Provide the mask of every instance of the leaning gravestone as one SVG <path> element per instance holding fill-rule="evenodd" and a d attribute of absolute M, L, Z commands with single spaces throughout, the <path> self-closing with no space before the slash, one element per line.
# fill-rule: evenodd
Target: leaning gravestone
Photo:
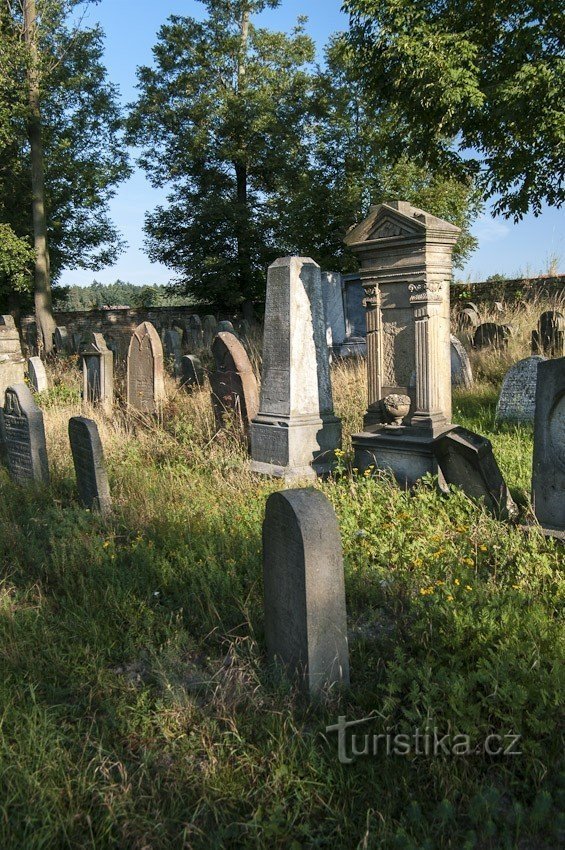
<path fill-rule="evenodd" d="M 456 336 L 451 335 L 450 340 L 451 378 L 452 386 L 461 387 L 468 389 L 472 387 L 473 383 L 473 375 L 471 366 L 468 355 L 465 348 Z"/>
<path fill-rule="evenodd" d="M 274 493 L 268 498 L 263 526 L 263 563 L 265 630 L 268 655 L 271 661 L 281 663 L 292 676 L 297 678 L 304 689 L 313 696 L 331 685 L 349 685 L 349 662 L 342 548 L 336 515 L 328 499 L 319 490 L 295 489 Z"/>
<path fill-rule="evenodd" d="M 502 421 L 524 423 L 533 423 L 535 416 L 535 404 L 538 367 L 546 358 L 539 356 L 532 356 L 516 362 L 508 371 L 504 377 L 496 410 L 496 419 Z"/>
<path fill-rule="evenodd" d="M 40 357 L 35 356 L 28 359 L 27 366 L 27 371 L 30 384 L 34 392 L 39 393 L 48 389 L 48 380 L 45 366 Z"/>
<path fill-rule="evenodd" d="M 490 347 L 501 350 L 505 349 L 512 334 L 512 328 L 508 325 L 504 325 L 491 322 L 487 322 L 478 326 L 473 337 L 473 348 L 480 349 Z"/>
<path fill-rule="evenodd" d="M 65 353 L 69 353 L 70 349 L 70 341 L 67 329 L 63 326 L 56 326 L 54 334 L 54 345 L 58 354 Z"/>
<path fill-rule="evenodd" d="M 204 379 L 204 370 L 199 358 L 194 355 L 184 355 L 181 360 L 181 365 L 180 376 L 181 386 L 187 387 L 198 386 L 202 386 Z"/>
<path fill-rule="evenodd" d="M 178 375 L 180 372 L 180 363 L 182 355 L 182 337 L 177 331 L 168 329 L 163 333 L 163 342 L 164 356 L 167 363 L 172 365 L 173 374 Z"/>
<path fill-rule="evenodd" d="M 231 321 L 227 320 L 223 320 L 218 323 L 217 328 L 217 333 L 230 333 L 236 335 L 235 329 Z"/>
<path fill-rule="evenodd" d="M 335 463 L 335 450 L 341 446 L 341 422 L 334 414 L 322 293 L 320 268 L 312 259 L 294 256 L 279 259 L 270 266 L 268 272 L 263 345 L 263 367 L 260 408 L 251 425 L 251 471 L 291 479 L 316 476 L 330 471 Z"/>
<path fill-rule="evenodd" d="M 555 357 L 559 358 L 565 356 L 565 316 L 561 313 L 557 311 L 546 311 L 540 316 L 537 329 L 532 332 L 532 353 L 537 354 L 543 354 L 549 357 Z"/>
<path fill-rule="evenodd" d="M 247 434 L 250 421 L 257 414 L 259 399 L 258 385 L 248 356 L 242 344 L 234 334 L 219 331 L 212 345 L 212 351 L 215 361 L 215 371 L 209 375 L 212 394 L 212 400 L 217 428 L 222 428 L 230 418 L 235 416 Z"/>
<path fill-rule="evenodd" d="M 560 537 L 565 538 L 565 357 L 549 360 L 540 364 L 538 370 L 534 440 L 532 490 L 532 500 L 536 517 L 540 524 L 548 530 L 557 532 Z"/>
<path fill-rule="evenodd" d="M 440 470 L 446 484 L 460 487 L 467 496 L 476 499 L 483 499 L 487 509 L 500 518 L 511 517 L 516 514 L 516 509 L 493 453 L 490 441 L 484 437 L 462 427 L 456 428 L 439 436 L 434 443 L 434 450 Z"/>
<path fill-rule="evenodd" d="M 113 354 L 107 346 L 103 335 L 99 333 L 89 333 L 82 338 L 80 353 L 83 371 L 83 401 L 96 406 L 100 406 L 107 415 L 111 415 L 113 406 L 114 389 L 113 366 Z"/>
<path fill-rule="evenodd" d="M 29 388 L 23 382 L 6 388 L 4 408 L 0 411 L 0 428 L 9 471 L 12 479 L 15 483 L 24 484 L 31 482 L 48 484 L 49 480 L 49 472 L 43 416 L 42 412 L 36 404 Z"/>
<path fill-rule="evenodd" d="M 165 398 L 163 366 L 163 348 L 157 331 L 150 322 L 143 322 L 136 329 L 130 341 L 127 358 L 127 405 L 143 413 L 155 413 Z"/>
<path fill-rule="evenodd" d="M 4 402 L 4 395 L 8 386 L 25 382 L 26 363 L 22 355 L 21 345 L 18 331 L 12 315 L 1 315 L 0 320 L 0 407 Z"/>
<path fill-rule="evenodd" d="M 68 430 L 80 501 L 87 509 L 108 513 L 111 509 L 112 504 L 108 479 L 105 467 L 103 450 L 97 425 L 94 421 L 83 417 L 72 417 L 69 421 Z"/>
<path fill-rule="evenodd" d="M 204 316 L 202 324 L 203 336 L 203 346 L 206 348 L 210 348 L 217 331 L 217 322 L 215 316 L 209 314 Z"/>

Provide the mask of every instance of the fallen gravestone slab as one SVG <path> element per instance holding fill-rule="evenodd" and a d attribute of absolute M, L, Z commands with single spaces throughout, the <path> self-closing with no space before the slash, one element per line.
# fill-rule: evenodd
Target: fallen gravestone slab
<path fill-rule="evenodd" d="M 311 489 L 295 489 L 274 493 L 268 498 L 263 526 L 263 564 L 265 629 L 268 657 L 274 663 L 281 663 L 290 675 L 312 696 L 328 687 L 349 684 L 349 661 L 342 547 L 336 515 L 328 499 L 319 491 Z"/>
<path fill-rule="evenodd" d="M 490 441 L 484 437 L 462 427 L 458 427 L 441 435 L 434 442 L 434 452 L 437 458 L 439 467 L 446 484 L 460 487 L 468 497 L 484 500 L 486 508 L 501 519 L 516 516 L 517 510 L 495 459 Z"/>
<path fill-rule="evenodd" d="M 91 510 L 107 513 L 111 510 L 112 504 L 108 479 L 105 466 L 104 455 L 97 425 L 94 421 L 83 417 L 72 417 L 69 421 L 68 431 L 76 476 L 79 497 L 82 505 Z"/>
<path fill-rule="evenodd" d="M 532 500 L 537 521 L 545 528 L 557 532 L 565 540 L 565 357 L 546 361 L 540 364 L 538 370 L 534 440 L 532 488 Z"/>
<path fill-rule="evenodd" d="M 43 414 L 35 402 L 32 393 L 25 383 L 19 383 L 6 389 L 4 406 L 0 413 L 0 428 L 10 476 L 15 483 L 24 484 L 31 482 L 49 484 L 49 473 Z"/>
<path fill-rule="evenodd" d="M 496 419 L 502 421 L 524 423 L 533 423 L 535 416 L 535 404 L 538 369 L 539 365 L 545 361 L 545 357 L 537 356 L 532 356 L 516 362 L 508 371 L 504 377 L 496 409 Z"/>

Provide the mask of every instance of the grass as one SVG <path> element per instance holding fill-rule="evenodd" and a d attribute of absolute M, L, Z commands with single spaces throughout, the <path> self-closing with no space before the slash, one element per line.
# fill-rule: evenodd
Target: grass
<path fill-rule="evenodd" d="M 216 437 L 207 389 L 185 394 L 168 383 L 169 400 L 160 422 L 137 420 L 119 408 L 110 422 L 95 412 L 105 449 L 116 510 L 105 520 L 78 506 L 66 431 L 68 418 L 80 411 L 78 371 L 63 361 L 51 372 L 55 387 L 42 397 L 53 481 L 49 490 L 16 488 L 0 468 L 0 724 L 0 846 L 5 850 L 51 848 L 322 848 L 483 849 L 551 850 L 564 839 L 560 715 L 563 690 L 562 549 L 537 532 L 498 522 L 458 492 L 446 499 L 427 481 L 410 497 L 384 477 L 345 476 L 319 484 L 336 509 L 343 539 L 353 687 L 310 705 L 264 666 L 260 529 L 266 496 L 282 484 L 250 476 L 242 443 L 231 431 Z M 352 765 L 338 762 L 336 735 L 325 731 L 340 715 L 353 719 L 373 715 L 370 733 L 410 733 L 415 729 L 466 734 L 479 744 L 491 733 L 520 735 L 521 756 L 360 756 Z M 500 364 L 487 363 L 474 390 L 454 394 L 455 421 L 488 435 L 524 517 L 528 517 L 532 429 L 497 425 L 493 418 Z M 365 389 L 364 366 L 335 364 L 333 375 L 337 412 L 344 419 L 345 449 L 362 419 Z"/>

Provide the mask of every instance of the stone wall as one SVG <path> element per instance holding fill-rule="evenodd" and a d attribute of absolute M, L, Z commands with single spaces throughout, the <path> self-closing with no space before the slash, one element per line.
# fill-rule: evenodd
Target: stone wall
<path fill-rule="evenodd" d="M 565 298 L 565 274 L 555 276 L 542 276 L 534 278 L 522 278 L 484 281 L 475 283 L 452 283 L 451 290 L 451 303 L 470 300 L 477 303 L 485 303 L 497 301 L 509 303 L 530 300 L 535 297 L 556 298 Z"/>

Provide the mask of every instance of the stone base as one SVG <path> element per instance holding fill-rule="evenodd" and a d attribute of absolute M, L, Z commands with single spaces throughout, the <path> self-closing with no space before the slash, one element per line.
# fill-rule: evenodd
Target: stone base
<path fill-rule="evenodd" d="M 251 441 L 251 457 L 250 468 L 252 472 L 283 478 L 288 481 L 304 478 L 311 478 L 330 473 L 335 464 L 335 449 L 341 445 L 341 421 L 333 416 L 324 419 L 317 417 L 276 417 L 259 414 L 251 423 L 250 433 Z"/>
<path fill-rule="evenodd" d="M 419 429 L 408 426 L 399 427 L 378 425 L 352 437 L 352 442 L 355 454 L 354 465 L 361 473 L 371 466 L 379 469 L 392 471 L 400 486 L 410 488 L 427 473 L 438 476 L 441 489 L 446 489 L 433 448 L 435 436 L 424 429 Z M 444 430 L 449 432 L 454 426 L 450 424 L 445 426 Z"/>

